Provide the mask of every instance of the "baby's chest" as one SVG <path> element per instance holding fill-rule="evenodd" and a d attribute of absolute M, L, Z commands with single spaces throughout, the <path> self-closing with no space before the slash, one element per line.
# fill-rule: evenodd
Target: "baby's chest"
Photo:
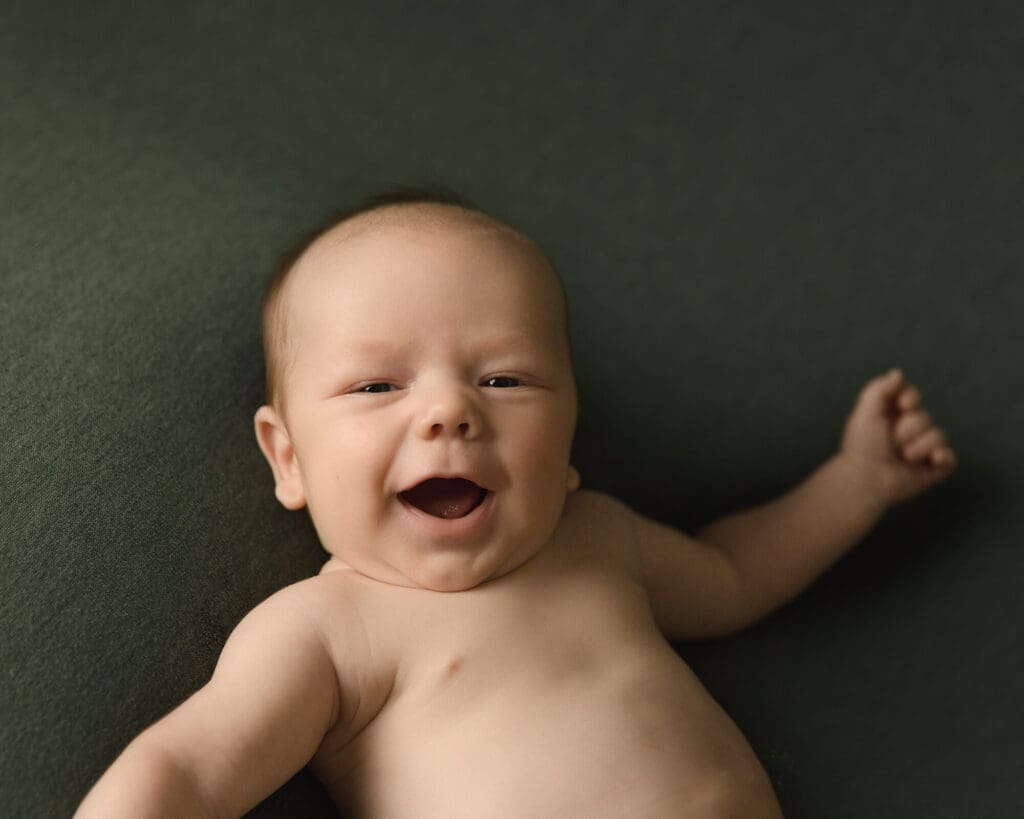
<path fill-rule="evenodd" d="M 533 572 L 531 576 L 470 592 L 433 596 L 408 619 L 401 638 L 400 667 L 387 702 L 364 731 L 362 739 L 371 742 L 378 735 L 438 738 L 457 724 L 464 739 L 469 725 L 478 725 L 483 732 L 505 719 L 555 719 L 565 701 L 579 702 L 584 697 L 610 696 L 636 673 L 644 673 L 664 662 L 680 662 L 657 629 L 642 588 L 630 578 L 600 565 Z M 544 705 L 558 706 L 550 716 L 543 716 Z"/>
<path fill-rule="evenodd" d="M 564 805 L 570 814 L 601 816 L 602 801 L 613 794 L 622 799 L 621 766 L 627 759 L 639 793 L 664 792 L 707 765 L 696 737 L 707 734 L 713 702 L 693 675 L 658 632 L 640 594 L 599 584 L 561 586 L 563 606 L 501 605 L 474 613 L 476 617 L 442 617 L 430 622 L 437 631 L 398 682 L 393 697 L 339 761 L 338 768 L 354 772 L 343 785 L 344 793 L 380 815 L 435 815 L 423 806 L 435 805 L 437 815 L 452 815 L 451 794 L 459 793 L 459 805 L 492 805 L 503 796 L 523 800 L 525 794 L 538 801 L 533 816 L 555 815 L 554 806 L 569 793 L 595 799 L 594 805 Z M 408 806 L 393 802 L 409 797 Z"/>
<path fill-rule="evenodd" d="M 461 621 L 461 627 L 439 628 L 437 641 L 420 656 L 415 674 L 410 680 L 410 694 L 421 693 L 428 697 L 451 691 L 461 697 L 473 689 L 485 693 L 499 686 L 507 688 L 516 680 L 523 685 L 564 684 L 577 677 L 589 678 L 612 674 L 622 666 L 635 660 L 638 647 L 663 642 L 641 594 L 594 585 L 589 589 L 563 589 L 558 605 L 524 602 L 495 610 L 474 612 Z"/>

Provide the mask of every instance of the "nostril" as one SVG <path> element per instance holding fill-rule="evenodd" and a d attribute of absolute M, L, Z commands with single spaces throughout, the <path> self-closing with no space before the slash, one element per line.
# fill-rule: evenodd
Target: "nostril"
<path fill-rule="evenodd" d="M 433 422 L 428 425 L 430 426 L 423 429 L 429 429 L 429 435 L 433 437 L 443 435 L 448 431 L 448 434 L 456 434 L 460 436 L 468 436 L 474 433 L 475 426 L 470 422 L 464 421 L 457 424 L 450 424 L 443 422 Z"/>

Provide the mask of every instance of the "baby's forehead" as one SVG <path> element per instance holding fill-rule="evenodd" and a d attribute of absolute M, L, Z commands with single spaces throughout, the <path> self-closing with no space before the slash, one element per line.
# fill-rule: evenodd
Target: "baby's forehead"
<path fill-rule="evenodd" d="M 486 240 L 494 255 L 512 250 L 524 255 L 525 260 L 535 264 L 543 258 L 543 254 L 529 238 L 507 225 L 484 214 L 452 206 L 401 206 L 363 213 L 327 231 L 313 242 L 299 261 L 303 267 L 311 267 L 355 249 L 370 246 L 375 250 L 405 246 L 412 242 L 442 242 L 460 239 Z"/>
<path fill-rule="evenodd" d="M 297 261 L 282 294 L 288 302 L 300 292 L 303 298 L 310 298 L 328 288 L 358 287 L 360 278 L 356 273 L 400 275 L 403 268 L 416 267 L 421 248 L 445 251 L 471 241 L 475 257 L 486 259 L 489 273 L 507 272 L 528 288 L 560 288 L 556 273 L 539 247 L 522 233 L 486 215 L 449 206 L 441 206 L 448 213 L 438 212 L 439 208 L 387 208 L 384 213 L 365 213 L 326 232 L 315 240 Z M 392 264 L 396 258 L 402 258 L 403 265 Z"/>

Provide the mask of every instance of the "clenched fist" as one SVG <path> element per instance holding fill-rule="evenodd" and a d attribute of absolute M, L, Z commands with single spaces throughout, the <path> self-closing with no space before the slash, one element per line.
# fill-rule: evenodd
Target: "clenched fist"
<path fill-rule="evenodd" d="M 903 373 L 897 369 L 871 380 L 863 387 L 856 404 L 845 425 L 840 454 L 880 496 L 881 500 L 890 506 L 907 501 L 946 479 L 955 470 L 957 459 L 942 430 L 933 424 L 931 417 L 921 406 L 921 397 L 918 388 L 904 382 Z"/>

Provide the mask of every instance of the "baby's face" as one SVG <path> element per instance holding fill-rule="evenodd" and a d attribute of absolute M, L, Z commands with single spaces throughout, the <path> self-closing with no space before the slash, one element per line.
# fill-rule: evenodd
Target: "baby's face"
<path fill-rule="evenodd" d="M 569 457 L 577 410 L 577 395 L 563 326 L 559 286 L 525 245 L 508 236 L 456 224 L 450 227 L 398 224 L 314 246 L 287 283 L 288 365 L 284 380 L 288 439 L 294 455 L 291 472 L 275 470 L 278 497 L 292 509 L 307 504 L 324 548 L 357 571 L 386 583 L 444 591 L 465 590 L 517 568 L 541 549 L 557 525 L 571 480 Z M 423 482 L 436 476 L 461 480 Z"/>

